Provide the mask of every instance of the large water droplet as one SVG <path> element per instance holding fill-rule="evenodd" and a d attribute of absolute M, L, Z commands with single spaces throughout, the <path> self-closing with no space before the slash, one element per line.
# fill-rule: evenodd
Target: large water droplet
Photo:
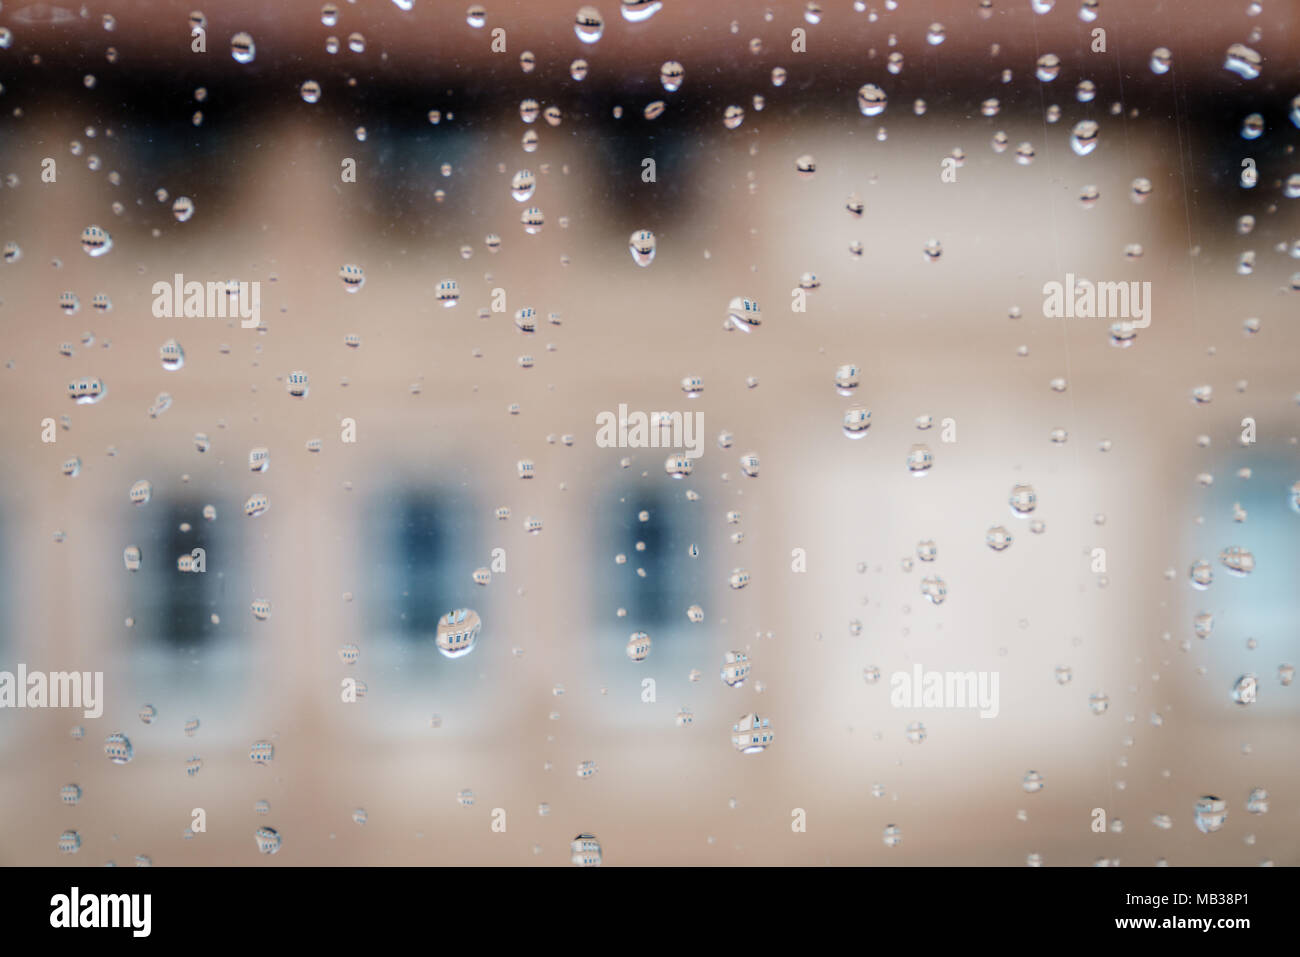
<path fill-rule="evenodd" d="M 81 244 L 84 251 L 92 257 L 97 258 L 112 250 L 113 240 L 107 231 L 96 225 L 90 225 L 83 230 L 81 236 Z"/>
<path fill-rule="evenodd" d="M 575 866 L 584 867 L 596 867 L 601 865 L 602 859 L 602 850 L 600 842 L 594 835 L 586 833 L 580 833 L 570 843 L 571 861 Z"/>
<path fill-rule="evenodd" d="M 1204 833 L 1211 833 L 1221 830 L 1225 823 L 1228 813 L 1227 802 L 1213 795 L 1206 795 L 1197 800 L 1195 806 L 1195 821 L 1197 829 Z"/>
<path fill-rule="evenodd" d="M 1245 577 L 1253 571 L 1255 566 L 1255 559 L 1252 552 L 1241 546 L 1231 546 L 1224 549 L 1220 554 L 1220 561 L 1229 572 L 1238 577 Z"/>
<path fill-rule="evenodd" d="M 645 21 L 649 19 L 662 8 L 662 0 L 621 0 L 621 14 L 626 21 L 635 23 Z"/>
<path fill-rule="evenodd" d="M 1258 683 L 1257 675 L 1251 674 L 1243 674 L 1237 678 L 1232 689 L 1231 696 L 1233 701 L 1241 705 L 1248 705 L 1253 704 L 1257 701 Z"/>
<path fill-rule="evenodd" d="M 593 44 L 599 41 L 603 35 L 604 25 L 604 20 L 599 10 L 593 6 L 580 7 L 576 14 L 574 27 L 575 33 L 579 40 L 587 44 Z"/>
<path fill-rule="evenodd" d="M 770 719 L 764 718 L 755 713 L 747 713 L 739 718 L 732 728 L 732 744 L 741 754 L 752 754 L 761 752 L 767 749 L 774 739 Z"/>
<path fill-rule="evenodd" d="M 638 266 L 647 267 L 654 261 L 657 246 L 655 234 L 651 230 L 642 229 L 632 233 L 629 239 L 629 249 L 634 261 Z"/>
<path fill-rule="evenodd" d="M 920 590 L 922 594 L 931 604 L 940 605 L 945 601 L 947 594 L 947 588 L 944 579 L 938 576 L 922 578 Z"/>
<path fill-rule="evenodd" d="M 880 87 L 874 84 L 868 83 L 860 87 L 857 95 L 859 109 L 863 116 L 872 117 L 882 114 L 887 106 L 887 95 Z"/>
<path fill-rule="evenodd" d="M 263 854 L 276 854 L 282 845 L 282 837 L 276 829 L 268 827 L 258 827 L 254 833 L 255 842 L 259 852 Z"/>
<path fill-rule="evenodd" d="M 1070 139 L 1070 145 L 1075 154 L 1081 156 L 1088 155 L 1097 147 L 1099 132 L 1099 124 L 1089 118 L 1080 121 L 1073 127 Z"/>
<path fill-rule="evenodd" d="M 119 731 L 108 735 L 105 744 L 105 753 L 112 764 L 123 765 L 129 763 L 133 758 L 133 748 L 129 739 Z"/>
<path fill-rule="evenodd" d="M 1262 58 L 1257 51 L 1241 43 L 1234 43 L 1228 49 L 1225 56 L 1224 69 L 1234 73 L 1246 80 L 1252 80 L 1258 78 L 1261 72 L 1262 64 Z"/>
<path fill-rule="evenodd" d="M 231 36 L 231 54 L 234 60 L 241 64 L 247 64 L 254 61 L 256 53 L 255 44 L 253 38 L 249 33 L 241 31 Z"/>
<path fill-rule="evenodd" d="M 438 621 L 435 639 L 438 650 L 447 658 L 459 658 L 470 653 L 476 645 L 482 626 L 478 613 L 472 609 L 462 608 L 444 614 Z"/>

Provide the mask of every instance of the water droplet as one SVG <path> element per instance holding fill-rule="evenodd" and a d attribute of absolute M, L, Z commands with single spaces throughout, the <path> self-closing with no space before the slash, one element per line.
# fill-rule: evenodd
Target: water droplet
<path fill-rule="evenodd" d="M 843 415 L 842 426 L 844 434 L 849 438 L 855 440 L 864 437 L 871 426 L 871 412 L 864 407 L 855 405 L 847 409 Z"/>
<path fill-rule="evenodd" d="M 583 6 L 576 12 L 574 28 L 577 38 L 584 43 L 593 44 L 599 41 L 603 35 L 604 25 L 603 17 L 597 8 L 593 6 Z"/>
<path fill-rule="evenodd" d="M 730 687 L 737 688 L 744 684 L 751 670 L 751 665 L 748 655 L 741 651 L 730 651 L 724 654 L 724 663 L 720 673 L 721 681 Z"/>
<path fill-rule="evenodd" d="M 1257 51 L 1241 43 L 1235 43 L 1228 47 L 1223 68 L 1247 80 L 1252 80 L 1258 78 L 1261 72 L 1262 64 L 1262 58 Z"/>
<path fill-rule="evenodd" d="M 535 190 L 536 182 L 535 174 L 530 170 L 519 170 L 513 176 L 511 182 L 511 195 L 517 202 L 525 202 L 531 198 Z"/>
<path fill-rule="evenodd" d="M 271 764 L 274 759 L 274 745 L 269 741 L 261 740 L 254 743 L 251 747 L 249 753 L 249 758 L 253 763 L 266 766 Z"/>
<path fill-rule="evenodd" d="M 643 22 L 650 18 L 662 8 L 662 0 L 622 0 L 621 11 L 624 19 L 629 22 Z"/>
<path fill-rule="evenodd" d="M 263 854 L 276 854 L 282 845 L 282 837 L 276 829 L 269 827 L 258 827 L 254 833 L 255 842 L 259 852 Z"/>
<path fill-rule="evenodd" d="M 183 368 L 185 359 L 184 352 L 179 343 L 174 339 L 168 339 L 160 348 L 160 358 L 163 369 L 170 371 L 177 371 Z"/>
<path fill-rule="evenodd" d="M 450 611 L 438 619 L 438 629 L 434 639 L 439 651 L 447 658 L 460 658 L 473 651 L 483 626 L 477 612 L 470 608 L 459 608 L 454 611 Z"/>
<path fill-rule="evenodd" d="M 1220 553 L 1220 561 L 1229 572 L 1238 577 L 1244 577 L 1248 575 L 1254 570 L 1255 564 L 1253 553 L 1241 546 L 1230 546 Z"/>
<path fill-rule="evenodd" d="M 1255 703 L 1257 699 L 1258 683 L 1257 676 L 1253 674 L 1243 674 L 1235 681 L 1231 694 L 1232 700 L 1240 705 L 1249 705 Z"/>
<path fill-rule="evenodd" d="M 132 484 L 128 492 L 129 501 L 136 505 L 141 506 L 146 504 L 151 500 L 153 488 L 152 483 L 145 479 L 141 479 Z"/>
<path fill-rule="evenodd" d="M 520 219 L 526 233 L 532 235 L 539 234 L 545 223 L 545 217 L 543 211 L 537 207 L 529 207 L 522 212 Z"/>
<path fill-rule="evenodd" d="M 887 108 L 887 96 L 881 88 L 874 84 L 868 83 L 859 88 L 857 96 L 859 109 L 863 116 L 872 117 L 880 115 Z"/>
<path fill-rule="evenodd" d="M 756 300 L 744 297 L 735 297 L 730 302 L 728 306 L 727 318 L 734 328 L 747 332 L 761 325 L 761 308 Z"/>
<path fill-rule="evenodd" d="M 946 583 L 943 578 L 936 576 L 921 579 L 920 589 L 921 593 L 931 604 L 940 605 L 945 601 L 947 593 Z"/>
<path fill-rule="evenodd" d="M 683 83 L 685 70 L 681 63 L 673 60 L 663 62 L 660 71 L 660 79 L 663 89 L 670 93 L 678 91 Z"/>
<path fill-rule="evenodd" d="M 586 833 L 580 833 L 570 843 L 571 861 L 575 866 L 584 867 L 596 867 L 601 865 L 602 859 L 602 849 L 599 840 L 593 835 Z"/>
<path fill-rule="evenodd" d="M 1055 53 L 1046 53 L 1039 56 L 1036 66 L 1036 77 L 1043 82 L 1051 82 L 1059 76 L 1061 60 Z"/>
<path fill-rule="evenodd" d="M 365 284 L 365 274 L 362 266 L 354 264 L 344 264 L 339 271 L 339 276 L 347 292 L 355 293 Z"/>
<path fill-rule="evenodd" d="M 1120 320 L 1111 324 L 1109 328 L 1109 340 L 1111 345 L 1118 348 L 1130 348 L 1136 340 L 1137 334 L 1137 329 L 1132 321 Z"/>
<path fill-rule="evenodd" d="M 774 738 L 770 719 L 764 718 L 755 713 L 748 713 L 741 716 L 732 727 L 732 744 L 741 754 L 752 754 L 762 752 L 770 746 Z"/>
<path fill-rule="evenodd" d="M 1079 120 L 1071 131 L 1070 144 L 1075 154 L 1080 156 L 1089 155 L 1097 146 L 1099 134 L 1099 124 L 1089 119 Z"/>
<path fill-rule="evenodd" d="M 989 528 L 987 532 L 985 541 L 989 548 L 997 552 L 1005 551 L 1012 544 L 1013 538 L 1010 532 L 1004 526 L 996 525 Z"/>
<path fill-rule="evenodd" d="M 846 364 L 837 368 L 834 377 L 835 385 L 839 394 L 843 396 L 850 396 L 856 391 L 860 384 L 861 374 L 859 367 L 854 364 Z"/>
<path fill-rule="evenodd" d="M 1252 814 L 1263 814 L 1268 812 L 1269 808 L 1269 795 L 1266 789 L 1262 788 L 1253 788 L 1250 792 L 1246 801 L 1246 810 Z"/>
<path fill-rule="evenodd" d="M 926 444 L 916 444 L 911 447 L 906 460 L 908 469 L 913 477 L 922 477 L 928 474 L 934 463 L 933 453 Z"/>
<path fill-rule="evenodd" d="M 1227 802 L 1213 795 L 1207 795 L 1199 798 L 1195 804 L 1195 822 L 1197 829 L 1206 834 L 1222 830 L 1228 814 Z"/>
<path fill-rule="evenodd" d="M 634 661 L 644 661 L 650 654 L 652 642 L 648 634 L 644 632 L 635 632 L 628 639 L 625 650 L 628 658 Z"/>
<path fill-rule="evenodd" d="M 120 732 L 116 732 L 107 736 L 105 744 L 105 754 L 111 762 L 117 765 L 125 765 L 132 760 L 134 752 L 130 740 Z"/>
<path fill-rule="evenodd" d="M 81 244 L 84 251 L 92 257 L 97 258 L 112 250 L 113 240 L 107 231 L 96 225 L 86 226 L 81 235 Z"/>
<path fill-rule="evenodd" d="M 254 61 L 256 53 L 255 44 L 253 38 L 249 33 L 241 31 L 231 36 L 231 54 L 234 60 L 241 64 L 248 64 Z"/>
<path fill-rule="evenodd" d="M 654 260 L 656 252 L 656 236 L 651 230 L 641 229 L 632 233 L 629 239 L 629 249 L 634 261 L 638 266 L 645 267 L 649 266 Z"/>
<path fill-rule="evenodd" d="M 1036 493 L 1033 487 L 1027 484 L 1017 484 L 1012 488 L 1009 498 L 1009 504 L 1012 510 L 1012 514 L 1018 517 L 1025 517 L 1035 510 L 1037 502 Z"/>

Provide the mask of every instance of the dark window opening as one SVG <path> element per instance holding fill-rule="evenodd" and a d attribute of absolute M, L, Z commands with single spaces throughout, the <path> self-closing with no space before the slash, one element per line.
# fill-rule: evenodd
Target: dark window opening
<path fill-rule="evenodd" d="M 192 500 L 158 500 L 156 495 L 153 502 L 143 508 L 127 530 L 121 548 L 135 544 L 140 550 L 140 568 L 129 572 L 120 548 L 113 561 L 128 579 L 129 613 L 135 620 L 135 632 L 143 638 L 159 641 L 179 649 L 199 644 L 218 636 L 229 637 L 233 624 L 243 621 L 228 573 L 238 552 L 229 531 L 203 517 L 204 505 L 213 504 L 219 516 L 237 514 L 236 503 Z M 183 571 L 177 561 L 183 556 L 203 571 Z M 251 614 L 245 600 L 244 616 Z"/>
<path fill-rule="evenodd" d="M 401 493 L 387 515 L 388 533 L 381 539 L 392 546 L 382 550 L 376 562 L 374 583 L 378 597 L 378 620 L 374 623 L 383 631 L 414 639 L 432 638 L 441 615 L 472 602 L 474 585 L 471 576 L 475 567 L 488 564 L 488 555 L 476 555 L 470 523 L 473 513 L 473 504 L 429 491 L 410 491 Z"/>

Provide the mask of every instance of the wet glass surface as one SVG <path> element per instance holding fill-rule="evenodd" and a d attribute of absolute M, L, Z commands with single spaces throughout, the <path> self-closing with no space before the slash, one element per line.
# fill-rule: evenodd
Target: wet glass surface
<path fill-rule="evenodd" d="M 0 738 L 0 864 L 782 864 L 1296 865 L 1300 532 L 1300 85 L 1294 4 L 1099 0 L 840 0 L 817 3 L 425 2 L 34 4 L 0 5 Z"/>

